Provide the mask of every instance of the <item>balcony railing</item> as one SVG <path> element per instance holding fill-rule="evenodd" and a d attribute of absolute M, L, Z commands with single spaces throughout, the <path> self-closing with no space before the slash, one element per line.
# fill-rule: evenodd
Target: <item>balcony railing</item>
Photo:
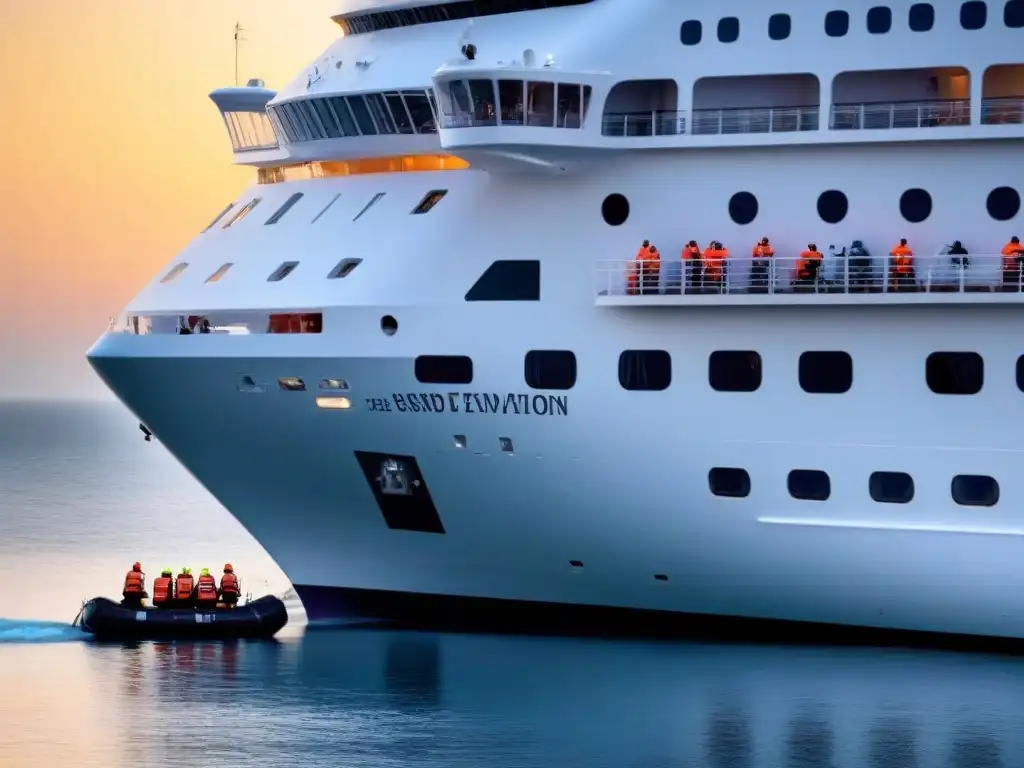
<path fill-rule="evenodd" d="M 970 100 L 931 100 L 925 101 L 888 103 L 833 104 L 831 108 L 829 128 L 833 130 L 853 130 L 911 128 L 923 128 L 970 125 Z"/>
<path fill-rule="evenodd" d="M 1024 123 L 1024 97 L 1006 97 L 1004 98 L 983 98 L 981 108 L 981 123 L 989 125 L 998 124 L 1019 124 Z"/>
<path fill-rule="evenodd" d="M 673 111 L 657 110 L 659 111 L 619 113 L 605 113 L 602 120 L 602 135 L 617 137 L 629 137 L 678 135 L 685 134 L 687 130 L 687 125 L 685 113 L 680 111 Z"/>
<path fill-rule="evenodd" d="M 914 257 L 912 273 L 896 272 L 894 260 L 888 256 L 849 256 L 828 253 L 810 274 L 800 272 L 802 259 L 798 257 L 775 257 L 763 260 L 733 256 L 723 261 L 720 278 L 696 264 L 676 258 L 664 259 L 659 263 L 630 260 L 600 261 L 597 266 L 597 296 L 687 295 L 824 294 L 954 292 L 1021 292 L 1022 280 L 1020 269 L 1003 273 L 1003 256 L 998 254 L 964 255 L 941 254 Z"/>
<path fill-rule="evenodd" d="M 819 106 L 807 107 L 782 107 L 735 109 L 698 109 L 693 111 L 692 134 L 699 135 L 761 134 L 770 133 L 785 133 L 801 131 L 817 131 L 819 127 Z"/>
<path fill-rule="evenodd" d="M 452 129 L 478 127 L 515 126 L 578 129 L 582 127 L 579 114 L 575 112 L 567 112 L 557 115 L 548 111 L 530 111 L 525 114 L 520 110 L 503 110 L 498 114 L 469 114 L 462 112 L 456 114 L 446 113 L 441 114 L 441 126 L 445 129 Z"/>

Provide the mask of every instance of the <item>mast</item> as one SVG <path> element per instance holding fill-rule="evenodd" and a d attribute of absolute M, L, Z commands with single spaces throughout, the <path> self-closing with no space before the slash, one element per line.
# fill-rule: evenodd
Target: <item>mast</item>
<path fill-rule="evenodd" d="M 241 34 L 244 30 L 239 22 L 236 22 L 234 29 L 234 65 L 235 85 L 240 86 L 239 71 L 239 51 L 240 43 L 247 40 Z"/>

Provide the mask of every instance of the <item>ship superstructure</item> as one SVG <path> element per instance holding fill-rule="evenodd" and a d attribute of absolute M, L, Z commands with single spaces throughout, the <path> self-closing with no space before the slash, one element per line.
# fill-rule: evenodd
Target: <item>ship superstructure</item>
<path fill-rule="evenodd" d="M 256 180 L 143 289 L 88 355 L 112 390 L 276 559 L 294 584 L 311 618 L 435 620 L 455 616 L 595 615 L 605 609 L 777 619 L 1024 638 L 1020 456 L 1024 390 L 1020 278 L 1000 249 L 1021 230 L 1020 196 L 1024 117 L 1024 2 L 848 3 L 842 8 L 648 0 L 468 0 L 446 3 L 350 2 L 335 17 L 344 34 L 279 93 L 255 83 L 210 94 L 229 128 L 236 162 L 255 167 Z M 688 241 L 719 241 L 730 250 L 726 275 L 712 286 L 696 283 L 680 252 Z M 634 255 L 644 239 L 662 252 L 657 276 L 637 288 Z M 902 238 L 914 253 L 910 282 L 895 285 L 891 249 Z M 812 243 L 824 255 L 813 280 L 802 279 L 800 255 Z M 759 239 L 769 237 L 775 254 L 766 268 L 751 257 Z"/>

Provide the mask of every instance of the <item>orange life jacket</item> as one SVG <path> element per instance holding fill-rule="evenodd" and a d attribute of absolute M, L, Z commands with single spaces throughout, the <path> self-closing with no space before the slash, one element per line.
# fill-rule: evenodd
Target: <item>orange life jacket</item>
<path fill-rule="evenodd" d="M 807 279 L 811 277 L 811 262 L 815 261 L 822 262 L 822 254 L 818 251 L 805 250 L 800 255 L 799 261 L 797 263 L 797 276 L 803 279 Z"/>
<path fill-rule="evenodd" d="M 235 595 L 236 597 L 239 593 L 239 587 L 238 580 L 234 573 L 224 573 L 220 581 L 220 589 L 222 596 Z"/>
<path fill-rule="evenodd" d="M 907 246 L 898 245 L 890 251 L 890 256 L 893 257 L 893 265 L 895 270 L 900 273 L 910 273 L 912 270 L 912 259 L 913 253 Z"/>
<path fill-rule="evenodd" d="M 144 576 L 141 572 L 132 570 L 127 573 L 125 579 L 123 593 L 126 594 L 141 595 L 145 590 Z"/>
<path fill-rule="evenodd" d="M 1015 270 L 1020 268 L 1020 264 L 1018 257 L 1024 256 L 1024 247 L 1019 243 L 1011 243 L 1005 245 L 1001 252 L 1003 256 L 1003 270 Z"/>
<path fill-rule="evenodd" d="M 217 598 L 217 593 L 216 582 L 213 575 L 200 575 L 197 582 L 197 601 L 204 602 L 216 602 Z"/>
<path fill-rule="evenodd" d="M 161 576 L 154 579 L 153 586 L 153 600 L 154 604 L 170 601 L 171 596 L 173 578 L 166 576 Z"/>
<path fill-rule="evenodd" d="M 687 260 L 699 261 L 701 258 L 701 252 L 698 246 L 684 246 L 682 253 L 682 259 Z"/>
<path fill-rule="evenodd" d="M 774 251 L 770 245 L 757 244 L 753 250 L 753 258 L 769 258 L 774 255 Z"/>
<path fill-rule="evenodd" d="M 724 248 L 720 249 L 713 249 L 709 247 L 703 253 L 703 260 L 706 278 L 714 280 L 720 279 L 722 275 L 723 263 L 728 257 L 728 249 Z"/>
<path fill-rule="evenodd" d="M 187 600 L 191 598 L 194 582 L 192 575 L 184 574 L 179 574 L 176 581 L 175 594 L 176 599 L 181 600 Z"/>

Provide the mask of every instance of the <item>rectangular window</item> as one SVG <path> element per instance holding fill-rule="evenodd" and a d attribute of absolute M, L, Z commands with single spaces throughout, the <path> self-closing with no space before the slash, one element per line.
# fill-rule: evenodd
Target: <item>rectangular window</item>
<path fill-rule="evenodd" d="M 428 212 L 447 194 L 447 190 L 433 190 L 428 193 L 412 211 L 413 214 L 424 214 Z"/>
<path fill-rule="evenodd" d="M 374 205 L 383 197 L 385 193 L 376 193 L 374 196 L 358 214 L 354 217 L 353 222 L 358 220 L 361 217 Z"/>
<path fill-rule="evenodd" d="M 415 358 L 414 363 L 414 371 L 416 379 L 421 383 L 436 384 L 471 384 L 473 379 L 473 364 L 471 358 L 464 356 L 422 355 Z"/>
<path fill-rule="evenodd" d="M 271 225 L 275 224 L 303 197 L 303 193 L 299 192 L 296 192 L 289 197 L 281 206 L 265 223 L 265 225 Z"/>
<path fill-rule="evenodd" d="M 270 314 L 267 332 L 273 334 L 322 333 L 322 313 L 280 313 L 282 314 Z"/>
<path fill-rule="evenodd" d="M 250 201 L 222 226 L 222 229 L 227 229 L 237 222 L 241 220 L 251 212 L 262 199 L 258 197 Z"/>
<path fill-rule="evenodd" d="M 336 193 L 330 200 L 319 212 L 316 216 L 312 219 L 311 224 L 316 222 L 320 217 L 324 215 L 327 211 L 340 197 L 342 193 Z"/>
<path fill-rule="evenodd" d="M 282 263 L 268 278 L 268 281 L 273 282 L 280 281 L 292 273 L 299 263 L 298 261 L 291 261 Z"/>
<path fill-rule="evenodd" d="M 328 274 L 328 279 L 335 279 L 347 277 L 361 262 L 362 258 L 345 258 Z"/>
<path fill-rule="evenodd" d="M 214 283 L 220 280 L 233 264 L 230 262 L 224 264 L 220 267 L 206 279 L 205 283 Z"/>
<path fill-rule="evenodd" d="M 216 224 L 236 205 L 232 202 L 227 205 L 209 224 L 209 225 L 201 231 L 204 233 L 210 229 Z"/>
<path fill-rule="evenodd" d="M 177 278 L 187 268 L 188 264 L 184 262 L 182 262 L 173 267 L 160 281 L 162 283 L 166 283 L 171 282 Z"/>

